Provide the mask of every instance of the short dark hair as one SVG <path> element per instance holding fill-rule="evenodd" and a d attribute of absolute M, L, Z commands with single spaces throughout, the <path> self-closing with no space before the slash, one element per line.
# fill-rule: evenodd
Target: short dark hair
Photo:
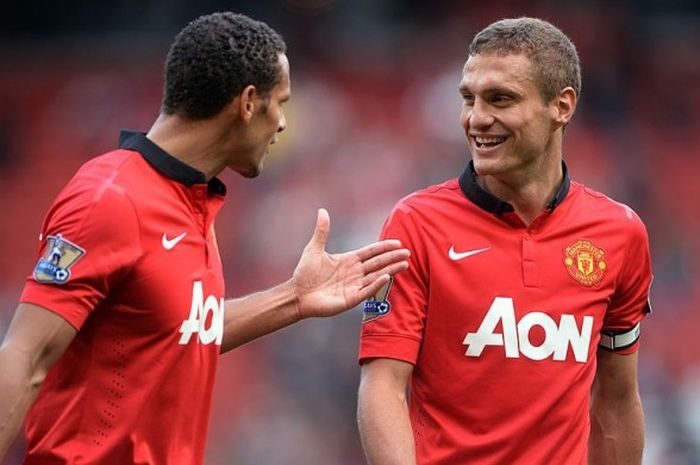
<path fill-rule="evenodd" d="M 261 94 L 266 95 L 281 79 L 279 55 L 286 52 L 286 44 L 280 35 L 266 24 L 243 15 L 229 12 L 218 12 L 200 17 L 191 22 L 176 36 L 167 56 L 165 67 L 165 79 L 162 112 L 166 114 L 178 114 L 190 119 L 206 119 L 217 114 L 239 93 L 248 85 L 254 85 Z"/>
<path fill-rule="evenodd" d="M 478 33 L 471 42 L 469 49 L 469 55 L 473 55 L 485 53 L 495 53 L 500 55 L 515 54 L 525 54 L 531 61 L 533 65 L 537 82 L 542 96 L 546 101 L 550 101 L 559 92 L 566 87 L 572 87 L 579 96 L 582 88 L 580 62 L 576 49 L 572 41 L 559 29 L 547 21 L 528 17 L 523 17 L 512 19 L 504 19 L 491 24 Z"/>

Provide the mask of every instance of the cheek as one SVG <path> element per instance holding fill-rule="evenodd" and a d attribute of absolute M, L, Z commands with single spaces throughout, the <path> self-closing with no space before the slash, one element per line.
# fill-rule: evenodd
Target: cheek
<path fill-rule="evenodd" d="M 504 124 L 508 125 L 514 132 L 519 133 L 522 138 L 528 139 L 540 133 L 540 117 L 534 111 L 520 111 L 520 112 L 504 115 Z"/>
<path fill-rule="evenodd" d="M 281 120 L 281 116 L 278 112 L 270 122 L 270 129 L 274 135 L 275 132 L 276 133 L 280 125 Z"/>
<path fill-rule="evenodd" d="M 461 127 L 467 130 L 469 121 L 468 118 L 468 109 L 463 105 L 461 110 L 459 119 Z"/>
<path fill-rule="evenodd" d="M 539 139 L 544 139 L 549 137 L 551 132 L 551 127 L 550 120 L 547 114 L 540 113 L 533 116 L 534 120 L 530 126 L 530 132 L 532 133 L 532 137 Z"/>

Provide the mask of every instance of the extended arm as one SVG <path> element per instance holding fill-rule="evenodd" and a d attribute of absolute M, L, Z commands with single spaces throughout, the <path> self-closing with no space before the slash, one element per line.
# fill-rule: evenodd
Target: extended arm
<path fill-rule="evenodd" d="M 406 396 L 406 385 L 414 366 L 402 361 L 390 359 L 373 359 L 362 366 L 358 405 L 358 416 L 359 428 L 363 446 L 369 465 L 415 465 L 415 444 L 408 413 L 408 406 Z"/>
<path fill-rule="evenodd" d="M 301 258 L 290 280 L 273 288 L 241 298 L 225 302 L 224 333 L 221 353 L 225 352 L 257 338 L 287 326 L 305 318 L 333 316 L 353 307 L 374 294 L 389 280 L 390 276 L 407 268 L 408 250 L 400 248 L 400 242 L 395 240 L 381 241 L 356 250 L 340 254 L 329 254 L 324 250 L 330 227 L 328 213 L 322 208 L 318 214 L 316 227 L 312 238 L 303 251 Z"/>
<path fill-rule="evenodd" d="M 60 316 L 38 306 L 22 303 L 18 307 L 0 350 L 0 462 L 2 460 L 24 421 L 26 413 L 36 397 L 49 369 L 65 350 L 76 335 L 76 330 Z"/>
<path fill-rule="evenodd" d="M 589 465 L 641 465 L 644 440 L 644 417 L 637 382 L 637 353 L 625 355 L 598 349 L 598 366 L 592 392 L 591 405 L 591 433 L 589 445 Z"/>

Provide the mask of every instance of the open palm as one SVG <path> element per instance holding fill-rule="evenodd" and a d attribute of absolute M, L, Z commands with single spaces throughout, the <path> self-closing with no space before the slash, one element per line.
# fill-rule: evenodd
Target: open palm
<path fill-rule="evenodd" d="M 367 298 L 376 294 L 392 275 L 408 268 L 409 251 L 401 248 L 399 240 L 387 240 L 374 243 L 352 251 L 336 254 L 330 254 L 325 251 L 325 247 L 330 228 L 330 220 L 326 209 L 319 209 L 317 223 L 312 238 L 305 248 L 293 275 L 292 281 L 298 301 L 298 310 L 302 318 L 334 315 L 351 308 Z"/>

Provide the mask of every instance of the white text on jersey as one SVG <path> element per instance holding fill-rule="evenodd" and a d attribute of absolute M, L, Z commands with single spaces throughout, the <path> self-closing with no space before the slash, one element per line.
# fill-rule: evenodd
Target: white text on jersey
<path fill-rule="evenodd" d="M 545 313 L 537 311 L 526 314 L 516 324 L 514 307 L 512 298 L 496 297 L 492 303 L 478 330 L 467 334 L 462 343 L 468 346 L 465 356 L 479 357 L 486 345 L 503 346 L 506 358 L 519 358 L 521 354 L 532 360 L 543 360 L 550 357 L 557 361 L 562 361 L 566 359 L 570 345 L 576 362 L 583 363 L 587 362 L 593 324 L 593 316 L 584 316 L 582 328 L 579 328 L 573 315 L 563 314 L 558 325 L 550 316 Z M 544 341 L 539 345 L 533 345 L 529 338 L 530 330 L 535 326 L 540 326 L 544 331 Z M 501 322 L 503 333 L 495 332 L 497 325 Z"/>
<path fill-rule="evenodd" d="M 204 301 L 202 281 L 195 281 L 193 285 L 192 296 L 192 300 L 189 318 L 182 323 L 179 332 L 182 333 L 179 344 L 183 345 L 187 344 L 194 333 L 197 333 L 200 344 L 209 344 L 213 342 L 221 346 L 223 334 L 224 298 L 217 299 L 214 295 L 209 295 Z M 211 312 L 210 322 L 208 329 L 205 325 Z"/>

